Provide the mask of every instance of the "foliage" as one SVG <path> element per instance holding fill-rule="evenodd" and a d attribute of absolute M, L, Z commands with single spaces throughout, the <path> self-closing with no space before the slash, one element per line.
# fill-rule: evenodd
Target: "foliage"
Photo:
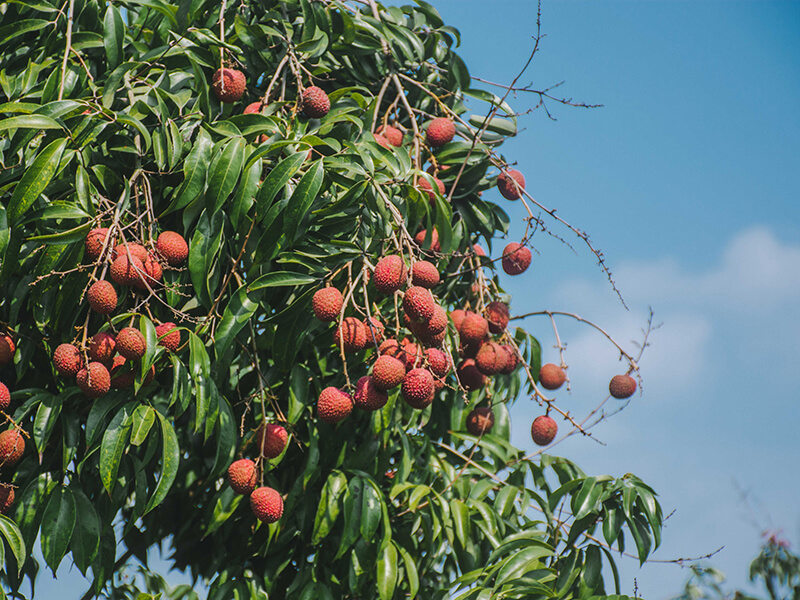
<path fill-rule="evenodd" d="M 412 410 L 394 389 L 383 410 L 355 413 L 336 427 L 316 419 L 315 399 L 327 385 L 351 389 L 351 379 L 366 375 L 377 347 L 346 357 L 332 335 L 333 326 L 311 317 L 311 297 L 322 284 L 344 290 L 347 315 L 379 315 L 391 334 L 403 333 L 394 297 L 378 295 L 367 281 L 378 257 L 394 252 L 435 261 L 443 277 L 434 293 L 442 307 L 482 309 L 490 299 L 507 300 L 491 259 L 478 257 L 472 246 L 507 234 L 510 217 L 496 201 L 495 176 L 508 164 L 498 149 L 517 129 L 517 117 L 502 97 L 474 86 L 467 67 L 455 51 L 460 35 L 425 1 L 401 8 L 332 0 L 254 0 L 229 4 L 197 0 L 70 1 L 61 7 L 44 0 L 13 0 L 0 6 L 0 287 L 0 319 L 18 348 L 0 375 L 13 393 L 8 423 L 29 437 L 23 461 L 2 473 L 16 485 L 16 507 L 0 523 L 6 546 L 3 584 L 15 592 L 40 569 L 30 550 L 39 536 L 46 565 L 54 571 L 66 556 L 95 580 L 90 594 L 123 599 L 139 593 L 118 575 L 134 559 L 143 565 L 150 593 L 161 585 L 146 568 L 148 548 L 168 543 L 173 564 L 209 586 L 208 598 L 378 598 L 601 597 L 620 587 L 610 548 L 633 549 L 641 562 L 660 543 L 661 511 L 653 490 L 633 475 L 590 477 L 566 459 L 528 453 L 509 444 L 509 404 L 524 392 L 573 426 L 578 423 L 535 386 L 542 354 L 537 340 L 520 327 L 503 335 L 524 363 L 515 373 L 493 377 L 488 387 L 467 393 L 452 374 L 427 410 Z M 190 242 L 187 265 L 164 269 L 163 285 L 121 289 L 117 310 L 107 318 L 88 309 L 86 288 L 109 271 L 108 252 L 94 262 L 85 255 L 85 234 L 100 226 L 151 249 L 160 231 L 177 231 Z M 89 400 L 51 365 L 55 346 L 72 341 L 83 349 L 89 335 L 131 325 L 140 329 L 148 345 L 132 386 Z M 222 478 L 236 456 L 259 457 L 253 435 L 261 422 L 280 422 L 291 432 L 291 442 L 277 459 L 259 459 L 262 483 L 283 493 L 285 509 L 277 524 L 260 524 Z M 220 105 L 210 87 L 213 72 L 223 64 L 244 70 L 249 85 L 241 102 Z M 333 107 L 321 120 L 303 117 L 296 100 L 311 83 L 326 89 Z M 437 115 L 455 120 L 458 136 L 435 152 L 425 144 L 424 124 Z M 474 437 L 464 431 L 469 408 L 490 401 L 497 420 L 492 433 Z M 169 320 L 179 324 L 183 344 L 174 354 L 160 345 L 155 326 Z M 390 122 L 406 132 L 403 147 L 383 148 L 372 133 Z M 418 189 L 428 160 L 449 189 L 445 196 Z M 459 340 L 451 323 L 444 348 L 456 353 Z M 245 104 L 262 100 L 261 111 L 242 115 Z M 530 214 L 524 244 L 540 223 Z M 611 565 L 614 583 L 603 580 L 603 564 Z M 434 227 L 442 249 L 429 250 Z M 419 245 L 411 239 L 422 228 L 429 232 Z M 191 597 L 184 588 L 169 597 Z"/>

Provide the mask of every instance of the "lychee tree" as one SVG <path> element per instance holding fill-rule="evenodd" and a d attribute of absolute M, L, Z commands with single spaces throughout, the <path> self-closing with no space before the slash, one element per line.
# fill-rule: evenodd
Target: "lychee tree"
<path fill-rule="evenodd" d="M 169 597 L 250 598 L 589 598 L 621 593 L 612 551 L 630 551 L 643 562 L 660 541 L 662 514 L 653 490 L 635 477 L 588 476 L 568 460 L 509 443 L 509 404 L 520 396 L 539 404 L 543 415 L 532 435 L 541 444 L 552 442 L 556 429 L 591 437 L 590 426 L 607 413 L 600 409 L 578 420 L 564 403 L 537 386 L 542 352 L 535 336 L 509 325 L 509 299 L 499 273 L 530 278 L 532 233 L 548 230 L 534 210 L 590 246 L 588 238 L 531 197 L 501 144 L 516 133 L 517 117 L 505 99 L 510 89 L 482 90 L 456 52 L 459 36 L 427 2 L 388 8 L 371 1 L 249 0 L 230 4 L 196 0 L 51 1 L 17 0 L 0 4 L 0 375 L 4 433 L 0 433 L 0 529 L 4 589 L 23 595 L 41 567 L 31 551 L 38 537 L 46 566 L 55 571 L 65 557 L 94 581 L 86 597 L 127 598 L 165 588 L 147 567 L 148 549 L 166 547 L 171 564 L 192 574 L 199 588 L 173 590 Z M 510 220 L 503 205 L 518 199 L 527 216 L 523 239 L 505 240 Z M 631 375 L 638 375 L 636 359 L 610 340 Z M 134 585 L 119 574 L 135 562 L 145 575 Z M 633 393 L 637 381 L 630 376 L 616 395 Z M 542 311 L 553 322 L 571 315 Z"/>

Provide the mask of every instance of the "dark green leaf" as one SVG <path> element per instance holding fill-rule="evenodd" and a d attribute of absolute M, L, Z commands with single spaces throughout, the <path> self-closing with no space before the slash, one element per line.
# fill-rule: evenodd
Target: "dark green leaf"
<path fill-rule="evenodd" d="M 67 138 L 61 138 L 51 143 L 39 154 L 15 188 L 7 209 L 7 217 L 9 225 L 13 228 L 15 224 L 35 202 L 51 181 L 58 168 L 62 154 L 68 143 Z M 22 119 L 35 117 L 17 117 Z"/>
<path fill-rule="evenodd" d="M 75 499 L 72 491 L 68 488 L 61 486 L 54 489 L 50 496 L 43 516 L 41 538 L 42 554 L 47 564 L 55 574 L 61 561 L 66 554 L 76 521 L 76 512 Z"/>

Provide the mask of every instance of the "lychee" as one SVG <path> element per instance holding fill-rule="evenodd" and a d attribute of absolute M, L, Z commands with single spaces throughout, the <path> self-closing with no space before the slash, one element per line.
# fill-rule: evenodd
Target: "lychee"
<path fill-rule="evenodd" d="M 611 380 L 609 384 L 609 390 L 611 395 L 615 398 L 620 399 L 624 399 L 628 398 L 634 394 L 636 390 L 637 384 L 635 379 L 629 375 L 616 375 Z"/>
<path fill-rule="evenodd" d="M 385 127 L 381 126 L 376 131 L 377 134 L 381 134 L 392 146 L 399 147 L 403 145 L 403 133 L 398 129 L 390 125 L 386 125 Z"/>
<path fill-rule="evenodd" d="M 491 376 L 496 374 L 503 369 L 508 358 L 506 353 L 502 350 L 500 344 L 493 342 L 487 342 L 482 345 L 478 351 L 475 358 L 475 363 L 478 368 L 483 374 Z"/>
<path fill-rule="evenodd" d="M 418 182 L 418 188 L 422 191 L 427 193 L 430 202 L 433 203 L 435 200 L 435 193 L 431 185 L 428 180 L 423 177 L 419 177 Z M 445 185 L 440 179 L 433 177 L 435 183 L 440 195 L 445 195 Z"/>
<path fill-rule="evenodd" d="M 548 390 L 555 390 L 561 387 L 566 380 L 566 373 L 561 367 L 552 363 L 547 363 L 541 367 L 539 375 L 539 382 L 541 386 Z"/>
<path fill-rule="evenodd" d="M 247 105 L 243 111 L 243 114 L 255 114 L 260 113 L 263 106 L 262 102 L 260 100 Z"/>
<path fill-rule="evenodd" d="M 251 509 L 256 518 L 265 523 L 270 524 L 279 520 L 283 513 L 283 500 L 280 494 L 275 490 L 269 487 L 259 487 L 252 492 L 250 496 L 250 501 Z"/>
<path fill-rule="evenodd" d="M 351 353 L 363 350 L 368 345 L 368 331 L 363 322 L 354 317 L 346 317 L 334 331 L 334 343 L 338 348 L 341 344 L 345 352 Z"/>
<path fill-rule="evenodd" d="M 509 200 L 516 200 L 520 198 L 525 187 L 525 179 L 522 173 L 513 169 L 508 169 L 497 177 L 497 187 L 503 197 Z"/>
<path fill-rule="evenodd" d="M 122 356 L 118 355 L 114 357 L 110 371 L 111 385 L 116 389 L 124 389 L 130 387 L 134 384 L 135 376 L 131 364 Z"/>
<path fill-rule="evenodd" d="M 312 299 L 312 309 L 316 318 L 324 322 L 331 322 L 336 320 L 339 316 L 343 303 L 343 297 L 341 293 L 337 288 L 331 287 L 327 287 L 319 290 L 315 293 Z"/>
<path fill-rule="evenodd" d="M 379 292 L 386 294 L 391 294 L 400 289 L 405 281 L 407 272 L 406 267 L 401 256 L 397 255 L 392 255 L 381 258 L 377 263 L 375 267 L 373 280 L 376 288 Z"/>
<path fill-rule="evenodd" d="M 511 242 L 504 249 L 502 257 L 502 267 L 505 272 L 510 275 L 519 275 L 529 268 L 532 258 L 531 250 L 515 242 Z"/>
<path fill-rule="evenodd" d="M 327 387 L 320 393 L 317 404 L 317 410 L 320 419 L 326 423 L 333 424 L 340 422 L 349 416 L 353 409 L 354 402 L 351 396 L 345 392 L 335 387 Z"/>
<path fill-rule="evenodd" d="M 93 261 L 98 259 L 100 256 L 107 237 L 108 237 L 109 228 L 97 228 L 89 231 L 85 239 L 85 252 L 88 258 Z"/>
<path fill-rule="evenodd" d="M 468 358 L 461 362 L 457 370 L 458 378 L 462 385 L 467 391 L 471 391 L 479 389 L 485 386 L 487 381 L 486 377 L 477 367 L 474 359 Z"/>
<path fill-rule="evenodd" d="M 356 390 L 353 397 L 355 406 L 360 409 L 366 411 L 374 411 L 379 410 L 385 406 L 388 400 L 388 396 L 385 391 L 378 389 L 375 382 L 372 377 L 364 376 L 357 381 Z"/>
<path fill-rule="evenodd" d="M 180 346 L 181 339 L 181 335 L 180 331 L 174 323 L 170 322 L 166 322 L 155 326 L 155 332 L 158 337 L 158 345 L 163 347 L 172 352 L 176 352 Z"/>
<path fill-rule="evenodd" d="M 401 391 L 402 396 L 409 405 L 416 409 L 423 409 L 430 405 L 433 399 L 434 393 L 434 381 L 431 372 L 423 368 L 415 368 L 407 373 L 402 382 Z"/>
<path fill-rule="evenodd" d="M 392 150 L 393 146 L 392 145 L 387 138 L 382 135 L 376 132 L 373 136 L 375 140 L 379 145 L 388 150 Z"/>
<path fill-rule="evenodd" d="M 59 345 L 55 350 L 53 356 L 53 363 L 59 374 L 67 376 L 75 376 L 84 367 L 84 360 L 82 355 L 78 348 L 71 344 L 65 343 Z"/>
<path fill-rule="evenodd" d="M 107 392 L 111 387 L 111 376 L 103 363 L 95 362 L 90 362 L 87 366 L 83 367 L 78 373 L 75 378 L 79 388 L 87 398 L 98 398 Z"/>
<path fill-rule="evenodd" d="M 505 345 L 501 345 L 502 350 L 506 353 L 507 357 L 506 361 L 503 368 L 499 373 L 506 374 L 511 374 L 518 365 L 519 361 L 517 354 L 512 346 L 507 344 L 503 344 Z"/>
<path fill-rule="evenodd" d="M 247 495 L 255 490 L 257 483 L 257 471 L 255 463 L 249 459 L 240 459 L 232 463 L 229 467 L 227 473 L 227 479 L 228 483 L 235 493 L 242 495 Z"/>
<path fill-rule="evenodd" d="M 428 289 L 418 286 L 411 286 L 405 293 L 403 297 L 403 308 L 410 318 L 417 321 L 427 321 L 433 316 L 435 308 L 435 303 Z"/>
<path fill-rule="evenodd" d="M 477 344 L 483 340 L 488 336 L 489 330 L 488 321 L 482 316 L 473 312 L 467 312 L 463 320 L 459 329 L 460 338 L 464 344 Z"/>
<path fill-rule="evenodd" d="M 116 309 L 118 298 L 116 291 L 112 284 L 106 280 L 99 280 L 91 285 L 87 293 L 87 299 L 90 306 L 95 312 L 105 315 L 109 314 Z"/>
<path fill-rule="evenodd" d="M 429 123 L 426 134 L 426 139 L 429 146 L 436 148 L 441 146 L 451 141 L 455 134 L 455 125 L 447 118 L 442 117 L 434 119 Z"/>
<path fill-rule="evenodd" d="M 385 327 L 382 322 L 375 317 L 369 317 L 363 321 L 364 326 L 367 334 L 367 343 L 365 347 L 373 345 L 378 345 L 383 341 L 384 337 Z"/>
<path fill-rule="evenodd" d="M 421 366 L 424 360 L 424 352 L 418 344 L 412 342 L 407 338 L 402 341 L 402 347 L 405 358 L 407 372 L 418 366 Z"/>
<path fill-rule="evenodd" d="M 450 363 L 447 354 L 436 348 L 429 348 L 424 352 L 428 367 L 434 375 L 441 378 L 446 376 L 450 370 Z"/>
<path fill-rule="evenodd" d="M 239 101 L 244 94 L 246 87 L 246 76 L 240 71 L 235 69 L 225 68 L 221 68 L 216 70 L 212 78 L 212 91 L 219 101 L 225 103 L 233 103 Z"/>
<path fill-rule="evenodd" d="M 450 320 L 452 321 L 454 326 L 457 331 L 459 331 L 462 323 L 467 313 L 462 309 L 455 309 L 449 313 Z"/>
<path fill-rule="evenodd" d="M 325 92 L 320 88 L 316 86 L 310 86 L 303 91 L 301 104 L 302 110 L 306 117 L 315 118 L 322 118 L 329 112 L 331 105 L 330 100 Z"/>
<path fill-rule="evenodd" d="M 146 349 L 146 340 L 140 331 L 133 327 L 124 327 L 118 334 L 116 338 L 116 345 L 118 353 L 127 359 L 135 361 L 140 359 L 144 356 Z"/>
<path fill-rule="evenodd" d="M 135 257 L 130 258 L 126 255 L 121 255 L 114 260 L 109 270 L 110 275 L 113 281 L 118 284 L 127 286 L 136 285 L 140 278 L 140 274 L 144 273 L 144 267 L 142 261 Z"/>
<path fill-rule="evenodd" d="M 0 514 L 6 515 L 14 503 L 15 493 L 13 486 L 8 484 L 0 484 Z"/>
<path fill-rule="evenodd" d="M 482 247 L 478 244 L 473 244 L 473 251 L 477 256 L 482 257 L 487 257 L 486 253 Z"/>
<path fill-rule="evenodd" d="M 489 330 L 491 333 L 498 334 L 503 332 L 506 328 L 510 318 L 510 314 L 508 305 L 499 301 L 493 301 L 486 306 L 486 316 L 489 326 Z"/>
<path fill-rule="evenodd" d="M 116 350 L 116 340 L 115 336 L 107 332 L 99 332 L 92 336 L 89 341 L 87 349 L 87 354 L 90 361 L 97 362 L 106 363 L 112 360 Z"/>
<path fill-rule="evenodd" d="M 19 429 L 13 428 L 0 433 L 0 466 L 7 467 L 12 467 L 16 465 L 23 456 L 25 448 L 25 440 L 23 435 Z"/>
<path fill-rule="evenodd" d="M 266 458 L 271 459 L 278 457 L 283 451 L 287 444 L 288 440 L 288 431 L 282 426 L 274 423 L 262 424 L 258 430 L 256 435 L 257 443 L 262 455 Z"/>
<path fill-rule="evenodd" d="M 138 288 L 144 290 L 155 287 L 161 282 L 163 274 L 163 269 L 160 263 L 152 256 L 148 256 L 146 260 L 143 262 L 144 274 L 140 275 L 134 285 Z"/>
<path fill-rule="evenodd" d="M 470 434 L 477 436 L 490 433 L 495 423 L 495 418 L 493 412 L 490 407 L 476 407 L 468 413 L 466 424 L 467 429 Z"/>
<path fill-rule="evenodd" d="M 440 275 L 438 269 L 431 263 L 427 261 L 418 261 L 412 265 L 412 284 L 418 286 L 430 289 L 437 285 L 440 280 Z"/>
<path fill-rule="evenodd" d="M 401 384 L 406 374 L 406 367 L 405 362 L 388 354 L 385 354 L 378 357 L 373 366 L 372 377 L 377 388 L 384 391 L 392 389 Z"/>
<path fill-rule="evenodd" d="M 164 231 L 158 237 L 156 244 L 156 250 L 167 262 L 171 267 L 179 266 L 185 262 L 189 254 L 189 250 L 187 242 L 181 235 L 176 232 L 170 231 Z"/>
<path fill-rule="evenodd" d="M 427 233 L 427 230 L 424 229 L 415 235 L 415 240 L 418 245 L 424 249 L 429 250 L 433 252 L 439 252 L 441 249 L 441 245 L 439 239 L 438 231 L 434 228 L 432 231 L 430 244 L 426 247 L 423 246 Z"/>
<path fill-rule="evenodd" d="M 10 406 L 11 398 L 10 392 L 8 388 L 4 383 L 0 382 L 0 410 L 6 410 Z"/>
<path fill-rule="evenodd" d="M 2 334 L 0 337 L 0 368 L 12 361 L 16 348 L 14 340 L 9 334 Z"/>
<path fill-rule="evenodd" d="M 112 254 L 112 259 L 116 259 L 120 256 L 125 256 L 129 255 L 138 259 L 143 262 L 148 259 L 149 255 L 145 247 L 137 243 L 131 243 L 122 243 L 114 247 Z"/>
<path fill-rule="evenodd" d="M 535 418 L 531 427 L 531 436 L 534 442 L 540 446 L 545 446 L 551 443 L 557 434 L 558 426 L 555 420 L 550 417 L 545 415 L 542 415 Z"/>

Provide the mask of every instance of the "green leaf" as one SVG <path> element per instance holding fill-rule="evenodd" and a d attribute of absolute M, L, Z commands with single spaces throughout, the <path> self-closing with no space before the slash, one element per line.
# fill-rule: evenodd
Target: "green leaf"
<path fill-rule="evenodd" d="M 323 160 L 321 159 L 314 163 L 302 177 L 290 199 L 285 210 L 284 229 L 287 238 L 290 242 L 295 240 L 301 222 L 308 212 L 309 208 L 316 198 L 321 188 L 324 176 Z"/>
<path fill-rule="evenodd" d="M 241 174 L 244 159 L 245 141 L 241 138 L 234 138 L 226 143 L 221 151 L 217 150 L 218 154 L 212 162 L 209 170 L 208 187 L 206 198 L 206 205 L 212 216 L 218 212 L 232 192 Z"/>
<path fill-rule="evenodd" d="M 460 500 L 455 499 L 450 501 L 450 507 L 453 520 L 453 527 L 457 538 L 463 547 L 466 548 L 471 538 L 471 524 L 469 508 Z"/>
<path fill-rule="evenodd" d="M 117 412 L 104 433 L 100 451 L 100 473 L 103 484 L 109 494 L 113 491 L 116 480 L 120 462 L 124 451 L 127 446 L 131 426 L 130 417 L 131 404 L 130 403 Z"/>
<path fill-rule="evenodd" d="M 217 358 L 223 356 L 233 342 L 236 336 L 247 323 L 260 305 L 248 297 L 248 284 L 243 284 L 232 296 L 228 304 L 215 334 L 215 341 L 214 348 Z"/>
<path fill-rule="evenodd" d="M 53 490 L 44 513 L 42 523 L 41 540 L 42 554 L 47 564 L 55 574 L 61 561 L 66 554 L 76 521 L 76 508 L 74 495 L 69 488 L 61 486 Z"/>
<path fill-rule="evenodd" d="M 577 494 L 573 495 L 571 502 L 571 510 L 576 520 L 581 519 L 591 512 L 598 509 L 598 501 L 604 490 L 601 486 L 597 486 L 597 478 L 588 478 L 583 481 L 580 489 Z"/>
<path fill-rule="evenodd" d="M 360 477 L 354 477 L 349 483 L 344 502 L 344 529 L 339 548 L 336 555 L 335 559 L 340 558 L 352 545 L 357 540 L 359 536 L 362 508 L 362 497 L 364 486 L 364 480 Z"/>
<path fill-rule="evenodd" d="M 93 504 L 79 488 L 73 488 L 76 508 L 75 526 L 72 534 L 70 546 L 74 563 L 85 576 L 87 569 L 91 564 L 97 554 L 100 540 L 100 522 Z"/>
<path fill-rule="evenodd" d="M 58 169 L 62 154 L 67 145 L 69 140 L 65 138 L 60 138 L 47 146 L 36 158 L 15 188 L 7 209 L 7 217 L 9 225 L 12 229 L 14 225 L 34 203 L 49 184 Z"/>
<path fill-rule="evenodd" d="M 262 219 L 266 215 L 267 210 L 278 193 L 287 183 L 305 161 L 308 153 L 303 151 L 291 155 L 284 159 L 273 168 L 262 184 L 257 197 L 258 210 Z"/>
<path fill-rule="evenodd" d="M 390 600 L 393 596 L 397 580 L 397 574 L 398 570 L 397 563 L 397 552 L 393 544 L 388 544 L 379 556 L 377 563 L 377 582 L 380 600 Z"/>
<path fill-rule="evenodd" d="M 139 446 L 145 441 L 150 430 L 156 418 L 155 411 L 152 407 L 145 405 L 141 405 L 133 412 L 132 417 L 131 436 L 130 440 L 132 445 Z"/>
<path fill-rule="evenodd" d="M 362 496 L 362 510 L 360 530 L 363 538 L 368 542 L 372 542 L 381 520 L 382 512 L 382 505 L 381 498 L 376 490 L 370 485 L 365 485 Z"/>
<path fill-rule="evenodd" d="M 408 583 L 409 589 L 409 594 L 411 598 L 416 597 L 419 587 L 419 578 L 416 565 L 416 561 L 412 558 L 411 554 L 401 546 L 393 542 L 401 556 L 403 560 L 405 572 L 405 578 Z"/>
<path fill-rule="evenodd" d="M 4 515 L 0 515 L 0 532 L 12 551 L 16 560 L 18 567 L 18 573 L 21 573 L 27 557 L 27 549 L 21 533 L 16 523 Z"/>
<path fill-rule="evenodd" d="M 42 399 L 34 419 L 33 436 L 38 453 L 43 453 L 47 441 L 57 421 L 61 411 L 63 400 L 63 396 L 54 396 L 47 393 Z"/>
<path fill-rule="evenodd" d="M 62 125 L 53 119 L 44 115 L 33 114 L 25 116 L 13 117 L 0 120 L 0 131 L 12 129 L 35 129 L 39 130 L 58 129 L 62 129 Z"/>
<path fill-rule="evenodd" d="M 299 273 L 286 271 L 276 271 L 265 274 L 245 286 L 248 292 L 254 291 L 266 288 L 281 287 L 288 287 L 292 286 L 305 285 L 319 281 L 316 277 Z"/>
<path fill-rule="evenodd" d="M 183 163 L 184 181 L 176 193 L 173 201 L 167 209 L 163 212 L 162 216 L 171 212 L 185 207 L 198 197 L 205 187 L 207 171 L 214 145 L 211 137 L 204 129 L 200 129 L 191 151 L 190 151 Z"/>
<path fill-rule="evenodd" d="M 550 550 L 546 548 L 537 546 L 530 546 L 515 553 L 508 559 L 504 563 L 497 573 L 495 587 L 498 587 L 508 582 L 519 578 L 528 572 L 539 567 L 540 560 L 552 554 Z"/>
<path fill-rule="evenodd" d="M 123 54 L 123 45 L 125 33 L 125 25 L 117 8 L 113 5 L 109 4 L 104 17 L 104 44 L 106 52 L 108 70 L 111 71 L 117 67 L 122 60 Z"/>
<path fill-rule="evenodd" d="M 173 427 L 161 413 L 155 412 L 158 418 L 160 423 L 162 435 L 162 457 L 161 474 L 155 492 L 148 502 L 145 513 L 149 512 L 160 504 L 166 497 L 177 475 L 180 461 L 180 450 L 176 434 Z"/>
<path fill-rule="evenodd" d="M 316 545 L 329 534 L 335 524 L 341 509 L 341 504 L 339 500 L 341 496 L 347 488 L 347 479 L 344 474 L 339 471 L 334 470 L 329 476 L 323 487 L 315 519 L 312 537 L 312 545 Z"/>

